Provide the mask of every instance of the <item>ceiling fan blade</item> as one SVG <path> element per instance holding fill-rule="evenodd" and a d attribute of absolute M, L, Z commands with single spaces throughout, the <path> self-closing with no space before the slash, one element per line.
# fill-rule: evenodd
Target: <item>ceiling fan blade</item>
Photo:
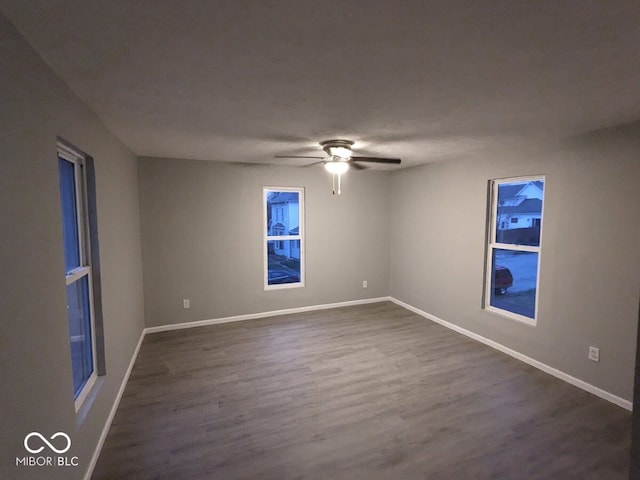
<path fill-rule="evenodd" d="M 390 158 L 372 157 L 352 156 L 351 159 L 354 162 L 369 162 L 373 163 L 396 164 L 400 164 L 402 159 L 396 158 Z"/>
<path fill-rule="evenodd" d="M 299 168 L 307 168 L 312 167 L 317 165 L 327 163 L 324 161 L 317 161 L 319 162 L 314 162 L 304 165 L 299 166 Z"/>
<path fill-rule="evenodd" d="M 364 165 L 359 164 L 352 161 L 349 161 L 349 166 L 355 170 L 365 170 L 369 168 Z"/>
<path fill-rule="evenodd" d="M 303 159 L 322 159 L 326 157 L 320 156 L 302 156 L 282 155 L 274 155 L 274 158 L 284 158 Z"/>

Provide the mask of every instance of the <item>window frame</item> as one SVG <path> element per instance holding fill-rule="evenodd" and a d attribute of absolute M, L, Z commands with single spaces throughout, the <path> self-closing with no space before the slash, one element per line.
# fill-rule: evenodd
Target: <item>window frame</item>
<path fill-rule="evenodd" d="M 91 244 L 89 236 L 90 227 L 88 204 L 86 159 L 84 155 L 59 142 L 57 146 L 57 160 L 62 160 L 72 163 L 74 167 L 76 219 L 78 236 L 79 256 L 79 266 L 65 273 L 65 283 L 67 287 L 87 277 L 89 312 L 90 318 L 92 358 L 92 371 L 79 392 L 76 396 L 74 391 L 74 406 L 77 414 L 89 394 L 98 377 L 98 361 L 96 331 L 96 314 L 94 304 L 94 282 L 92 265 Z M 71 334 L 68 339 L 71 341 Z"/>
<path fill-rule="evenodd" d="M 500 178 L 489 180 L 489 203 L 488 228 L 486 242 L 485 274 L 484 283 L 484 301 L 483 308 L 488 311 L 507 318 L 532 326 L 536 326 L 539 312 L 540 268 L 542 256 L 544 219 L 546 188 L 546 178 L 545 174 Z M 498 227 L 498 186 L 505 183 L 528 182 L 535 181 L 542 181 L 544 186 L 542 196 L 542 203 L 540 217 L 540 229 L 538 246 L 502 243 L 496 241 Z M 493 279 L 494 275 L 493 266 L 494 250 L 505 250 L 537 253 L 536 290 L 534 306 L 534 317 L 532 318 L 491 305 Z"/>
<path fill-rule="evenodd" d="M 306 265 L 304 236 L 305 228 L 305 187 L 291 187 L 263 186 L 262 193 L 263 200 L 262 204 L 263 214 L 263 282 L 265 291 L 305 287 L 305 263 Z M 278 242 L 286 240 L 298 240 L 300 243 L 300 281 L 295 283 L 275 284 L 270 285 L 268 282 L 268 245 L 269 241 Z M 299 202 L 298 207 L 299 220 L 298 235 L 280 235 L 274 236 L 268 234 L 267 192 L 293 192 L 298 193 Z M 284 211 L 281 215 L 284 216 Z"/>

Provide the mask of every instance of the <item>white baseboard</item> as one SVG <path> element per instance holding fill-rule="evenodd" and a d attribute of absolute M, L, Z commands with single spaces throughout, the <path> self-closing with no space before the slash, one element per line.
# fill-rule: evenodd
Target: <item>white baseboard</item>
<path fill-rule="evenodd" d="M 136 360 L 146 332 L 142 331 L 136 347 L 122 381 L 118 392 L 104 426 L 100 437 L 91 459 L 84 477 L 84 480 L 90 480 L 94 470 L 103 446 L 118 408 L 120 402 L 124 392 L 130 375 Z"/>
<path fill-rule="evenodd" d="M 189 322 L 163 325 L 154 327 L 145 328 L 144 333 L 147 334 L 189 328 L 233 322 L 263 318 L 271 317 L 275 316 L 335 308 L 381 302 L 386 301 L 391 301 L 391 297 L 379 297 L 334 303 L 300 307 L 241 315 Z"/>
<path fill-rule="evenodd" d="M 444 320 L 436 316 L 423 311 L 391 296 L 390 301 L 427 319 L 484 344 L 513 357 L 542 371 L 617 405 L 627 410 L 632 411 L 632 402 L 601 389 L 595 386 L 532 358 L 520 353 L 501 344 L 466 329 Z"/>

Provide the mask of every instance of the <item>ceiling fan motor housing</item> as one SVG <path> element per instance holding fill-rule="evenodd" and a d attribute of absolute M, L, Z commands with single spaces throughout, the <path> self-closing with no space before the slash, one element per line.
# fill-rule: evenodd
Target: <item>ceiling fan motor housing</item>
<path fill-rule="evenodd" d="M 349 151 L 349 156 L 343 158 L 350 158 L 351 147 L 353 146 L 354 142 L 349 140 L 339 139 L 333 139 L 331 140 L 327 140 L 320 142 L 320 145 L 327 154 L 327 155 L 331 156 L 336 155 L 332 151 L 332 149 L 345 149 Z"/>

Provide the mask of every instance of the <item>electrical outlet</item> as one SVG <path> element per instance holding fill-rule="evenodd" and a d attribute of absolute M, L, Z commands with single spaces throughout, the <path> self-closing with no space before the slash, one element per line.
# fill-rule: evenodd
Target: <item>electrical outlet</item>
<path fill-rule="evenodd" d="M 599 362 L 599 348 L 592 346 L 589 347 L 589 352 L 588 356 L 589 360 L 591 360 L 595 362 Z"/>
<path fill-rule="evenodd" d="M 183 299 L 183 308 L 186 309 L 190 308 L 190 300 L 188 299 Z"/>
<path fill-rule="evenodd" d="M 362 287 L 363 288 L 365 289 L 368 288 L 368 282 L 367 280 L 363 280 Z"/>

